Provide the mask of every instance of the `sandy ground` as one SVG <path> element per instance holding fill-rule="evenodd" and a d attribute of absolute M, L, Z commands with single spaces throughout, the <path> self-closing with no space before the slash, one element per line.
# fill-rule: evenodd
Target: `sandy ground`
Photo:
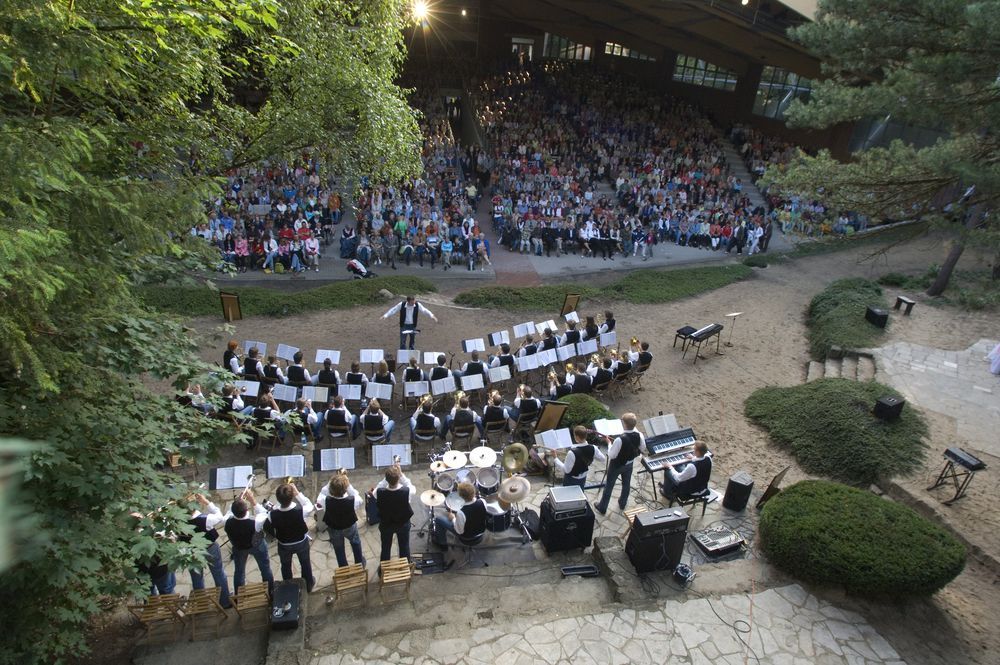
<path fill-rule="evenodd" d="M 925 240 L 897 248 L 874 261 L 864 260 L 871 249 L 802 259 L 757 270 L 752 280 L 662 307 L 613 303 L 621 340 L 634 335 L 651 343 L 654 361 L 640 394 L 628 395 L 610 406 L 617 412 L 634 411 L 642 418 L 661 412 L 675 414 L 681 426 L 691 426 L 716 454 L 715 485 L 723 487 L 728 476 L 740 469 L 748 471 L 761 488 L 786 465 L 791 465 L 785 485 L 807 477 L 790 456 L 771 444 L 766 434 L 743 417 L 743 400 L 756 389 L 768 385 L 791 385 L 803 382 L 808 355 L 804 312 L 811 297 L 834 278 L 852 275 L 874 277 L 890 271 L 919 271 L 941 256 L 940 246 Z M 1000 631 L 995 620 L 1000 608 L 995 576 L 978 564 L 971 564 L 959 579 L 926 603 L 899 608 L 864 607 L 910 663 L 995 663 L 1000 649 Z M 234 338 L 265 340 L 273 350 L 279 341 L 301 347 L 309 360 L 315 347 L 341 349 L 347 362 L 362 347 L 396 348 L 399 333 L 395 321 L 378 319 L 388 305 L 278 319 L 254 318 L 236 323 Z M 516 313 L 456 308 L 447 292 L 423 299 L 442 322 L 423 321 L 417 347 L 423 350 L 460 351 L 460 341 L 529 320 L 553 318 L 558 312 Z M 920 303 L 910 319 L 890 326 L 886 341 L 903 340 L 949 349 L 964 348 L 981 337 L 997 336 L 995 313 L 961 313 Z M 978 476 L 971 496 L 945 515 L 952 526 L 1000 549 L 1000 518 L 990 503 L 997 494 L 996 473 Z M 704 350 L 706 358 L 693 365 L 691 352 L 683 361 L 680 347 L 672 348 L 675 329 L 685 325 L 726 324 L 722 342 L 730 339 L 728 312 L 744 312 L 734 327 L 731 347 L 722 346 L 723 356 L 714 355 L 715 344 Z M 928 413 L 933 439 L 925 468 L 907 483 L 916 489 L 928 485 L 940 466 L 940 452 L 955 439 L 955 422 L 945 414 Z M 193 327 L 206 334 L 219 325 L 217 318 L 192 320 Z M 221 360 L 222 343 L 215 341 L 205 352 L 206 360 Z M 599 313 L 606 303 L 583 302 L 581 313 Z M 466 357 L 459 352 L 455 366 Z"/>

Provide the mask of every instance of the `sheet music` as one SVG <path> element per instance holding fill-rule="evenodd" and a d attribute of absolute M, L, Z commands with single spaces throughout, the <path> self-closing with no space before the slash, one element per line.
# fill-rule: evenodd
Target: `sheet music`
<path fill-rule="evenodd" d="M 243 342 L 243 349 L 245 355 L 249 353 L 250 348 L 256 347 L 259 353 L 258 358 L 263 359 L 267 357 L 267 343 L 258 341 L 248 340 Z"/>
<path fill-rule="evenodd" d="M 515 361 L 518 371 L 523 372 L 535 369 L 539 366 L 538 359 L 538 353 L 522 357 L 516 357 Z"/>
<path fill-rule="evenodd" d="M 404 396 L 409 397 L 420 397 L 430 392 L 429 382 L 425 381 L 416 381 L 412 382 L 404 382 Z"/>
<path fill-rule="evenodd" d="M 306 386 L 302 388 L 302 397 L 312 402 L 320 402 L 325 406 L 329 401 L 329 389 L 325 387 Z"/>
<path fill-rule="evenodd" d="M 576 344 L 577 351 L 577 355 L 588 356 L 597 353 L 598 347 L 597 339 L 591 339 L 586 341 L 580 342 Z"/>
<path fill-rule="evenodd" d="M 535 354 L 538 359 L 538 366 L 541 367 L 558 362 L 558 357 L 555 349 L 548 349 L 550 350 L 540 351 Z"/>
<path fill-rule="evenodd" d="M 386 444 L 382 445 L 373 445 L 373 467 L 387 467 L 393 465 L 393 456 L 400 456 L 400 466 L 407 466 L 411 464 L 411 448 L 410 444 Z"/>
<path fill-rule="evenodd" d="M 274 398 L 279 401 L 294 403 L 297 398 L 297 391 L 296 387 L 278 383 L 274 385 L 272 390 Z"/>
<path fill-rule="evenodd" d="M 485 351 L 486 349 L 485 344 L 482 338 L 475 338 L 471 339 L 463 340 L 462 344 L 464 352 L 469 353 L 473 351 Z"/>
<path fill-rule="evenodd" d="M 558 331 L 558 328 L 553 320 L 549 320 L 535 323 L 535 329 L 539 334 L 543 334 L 546 329 L 551 330 L 555 335 Z"/>
<path fill-rule="evenodd" d="M 536 434 L 536 443 L 545 447 L 552 449 L 559 449 L 572 447 L 573 443 L 572 437 L 568 428 L 560 428 L 562 429 L 550 430 Z"/>
<path fill-rule="evenodd" d="M 245 487 L 249 477 L 253 475 L 253 467 L 248 465 L 244 466 L 225 467 L 220 467 L 212 470 L 210 474 L 210 490 L 218 490 L 241 489 Z M 214 483 L 211 481 L 214 475 Z"/>
<path fill-rule="evenodd" d="M 358 384 L 338 384 L 338 395 L 342 396 L 345 400 L 354 400 L 356 401 L 361 399 L 361 390 L 362 386 Z"/>
<path fill-rule="evenodd" d="M 365 392 L 365 396 L 370 399 L 373 398 L 386 401 L 391 401 L 393 385 L 391 384 L 378 383 L 370 380 L 366 385 Z"/>
<path fill-rule="evenodd" d="M 299 351 L 299 347 L 293 347 L 285 344 L 279 343 L 275 354 L 277 358 L 279 358 L 293 362 L 295 353 Z"/>
<path fill-rule="evenodd" d="M 579 317 L 576 311 L 571 311 L 564 316 L 565 322 L 574 322 L 579 323 Z"/>
<path fill-rule="evenodd" d="M 442 352 L 425 351 L 423 354 L 423 364 L 428 365 L 436 365 L 438 356 L 443 355 L 447 355 Z"/>
<path fill-rule="evenodd" d="M 574 344 L 566 344 L 555 349 L 558 361 L 563 362 L 569 360 L 576 356 L 576 349 Z"/>
<path fill-rule="evenodd" d="M 456 389 L 455 381 L 453 376 L 449 376 L 431 382 L 431 394 L 435 396 L 454 392 Z"/>
<path fill-rule="evenodd" d="M 340 356 L 341 354 L 339 350 L 325 349 L 317 349 L 314 362 L 317 364 L 323 364 L 328 357 L 333 365 L 338 365 L 340 361 Z"/>
<path fill-rule="evenodd" d="M 473 375 L 465 376 L 461 377 L 461 386 L 463 391 L 470 391 L 485 388 L 482 374 L 475 374 Z"/>
<path fill-rule="evenodd" d="M 378 363 L 384 359 L 384 349 L 361 349 L 360 354 L 360 362 L 365 363 Z"/>
<path fill-rule="evenodd" d="M 256 381 L 235 380 L 234 385 L 242 391 L 245 387 L 244 395 L 252 397 L 257 397 L 259 393 L 259 389 L 260 383 Z"/>
<path fill-rule="evenodd" d="M 536 331 L 534 322 L 529 321 L 524 323 L 515 325 L 513 329 L 514 338 L 523 338 L 530 334 L 534 334 Z"/>
<path fill-rule="evenodd" d="M 305 457 L 301 454 L 297 455 L 291 455 L 269 456 L 267 459 L 267 478 L 271 479 L 289 477 L 299 478 L 305 476 Z"/>
<path fill-rule="evenodd" d="M 681 429 L 674 414 L 667 414 L 660 416 L 656 416 L 642 421 L 643 430 L 648 437 L 663 435 Z"/>
<path fill-rule="evenodd" d="M 411 357 L 415 358 L 419 364 L 421 357 L 421 351 L 417 350 L 399 349 L 397 352 L 397 365 L 407 365 Z"/>
<path fill-rule="evenodd" d="M 345 448 L 334 448 L 318 450 L 313 451 L 313 471 L 335 471 L 341 468 L 349 470 L 356 468 L 355 453 L 355 449 L 351 447 Z"/>
<path fill-rule="evenodd" d="M 498 367 L 489 369 L 489 378 L 491 383 L 494 383 L 511 379 L 510 366 L 502 365 Z"/>
<path fill-rule="evenodd" d="M 594 429 L 599 433 L 609 437 L 616 437 L 622 434 L 624 431 L 623 422 L 619 419 L 595 419 L 593 423 Z"/>
<path fill-rule="evenodd" d="M 510 336 L 508 330 L 503 330 L 488 334 L 490 347 L 498 346 L 503 343 L 510 344 Z"/>
<path fill-rule="evenodd" d="M 600 342 L 599 342 L 601 347 L 606 347 L 613 346 L 617 344 L 617 340 L 616 331 L 612 331 L 607 333 L 604 333 L 599 336 Z"/>

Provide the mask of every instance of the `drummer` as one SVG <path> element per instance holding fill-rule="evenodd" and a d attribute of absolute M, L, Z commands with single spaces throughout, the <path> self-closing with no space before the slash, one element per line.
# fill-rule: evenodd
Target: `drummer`
<path fill-rule="evenodd" d="M 588 443 L 587 439 L 588 431 L 584 426 L 578 425 L 573 429 L 574 443 L 567 452 L 564 462 L 553 451 L 551 452 L 555 466 L 564 474 L 563 485 L 585 487 L 590 466 L 594 461 L 603 462 L 607 460 L 606 456 L 598 447 Z"/>
<path fill-rule="evenodd" d="M 435 543 L 442 547 L 447 547 L 447 532 L 455 533 L 461 543 L 475 543 L 486 532 L 487 508 L 484 500 L 476 497 L 476 491 L 472 484 L 466 482 L 458 483 L 458 493 L 464 503 L 457 511 L 448 510 L 448 516 L 436 516 Z"/>

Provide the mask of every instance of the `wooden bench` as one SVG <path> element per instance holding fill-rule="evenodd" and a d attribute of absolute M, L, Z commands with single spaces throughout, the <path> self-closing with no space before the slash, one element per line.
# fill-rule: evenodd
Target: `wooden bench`
<path fill-rule="evenodd" d="M 368 592 L 368 575 L 366 569 L 360 564 L 354 564 L 337 568 L 334 573 L 334 585 L 335 595 L 334 602 L 339 607 L 353 607 L 363 605 L 367 602 Z"/>
<path fill-rule="evenodd" d="M 412 569 L 409 560 L 405 558 L 397 558 L 381 562 L 380 570 L 379 593 L 383 603 L 387 601 L 385 590 L 392 592 L 401 590 L 404 592 L 397 598 L 389 598 L 389 600 L 398 599 L 404 597 L 409 600 L 412 577 Z"/>
<path fill-rule="evenodd" d="M 128 606 L 128 610 L 138 620 L 144 631 L 142 638 L 151 644 L 155 639 L 166 637 L 171 641 L 176 640 L 180 635 L 184 622 L 184 618 L 180 609 L 182 598 L 179 594 L 161 594 L 163 595 L 150 596 L 145 604 Z"/>
<path fill-rule="evenodd" d="M 900 310 L 901 306 L 905 304 L 905 309 L 902 315 L 910 315 L 913 308 L 916 303 L 916 301 L 904 296 L 898 295 L 894 307 L 895 310 Z"/>
<path fill-rule="evenodd" d="M 269 626 L 271 610 L 270 605 L 270 596 L 267 582 L 260 582 L 239 587 L 236 594 L 232 598 L 233 604 L 240 618 L 241 626 L 245 629 L 265 628 Z"/>

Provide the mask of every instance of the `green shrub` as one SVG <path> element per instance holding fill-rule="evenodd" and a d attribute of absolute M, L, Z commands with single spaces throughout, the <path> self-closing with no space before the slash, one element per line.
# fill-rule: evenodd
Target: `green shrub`
<path fill-rule="evenodd" d="M 436 287 L 427 280 L 415 277 L 380 277 L 364 280 L 341 281 L 303 291 L 291 293 L 264 287 L 227 287 L 225 291 L 239 294 L 243 316 L 285 316 L 308 312 L 345 308 L 376 303 L 385 300 L 378 292 L 384 288 L 395 294 L 423 293 L 436 291 Z M 221 308 L 218 292 L 206 286 L 143 286 L 136 290 L 146 305 L 153 309 L 185 316 L 199 316 L 221 314 Z"/>
<path fill-rule="evenodd" d="M 849 593 L 881 599 L 928 596 L 945 586 L 963 570 L 966 555 L 964 546 L 950 534 L 909 508 L 878 497 L 868 492 L 826 481 L 803 481 L 786 489 L 766 503 L 761 513 L 760 532 L 762 547 L 770 562 L 798 578 L 811 583 L 843 587 Z"/>
<path fill-rule="evenodd" d="M 881 276 L 878 280 L 878 283 L 885 286 L 901 287 L 907 283 L 909 279 L 906 275 L 896 272 L 891 272 Z"/>
<path fill-rule="evenodd" d="M 559 399 L 570 404 L 561 422 L 561 427 L 573 428 L 577 425 L 583 425 L 591 429 L 594 419 L 605 419 L 614 418 L 613 414 L 599 401 L 586 394 L 572 394 Z"/>
<path fill-rule="evenodd" d="M 873 346 L 885 331 L 865 321 L 865 313 L 868 306 L 885 307 L 885 300 L 881 288 L 874 282 L 861 278 L 848 278 L 834 282 L 812 300 L 808 312 L 810 350 L 814 358 L 823 360 L 831 347 L 835 345 L 844 348 L 865 348 Z"/>
<path fill-rule="evenodd" d="M 910 405 L 905 406 L 899 419 L 890 422 L 876 418 L 871 412 L 876 400 L 895 391 L 878 383 L 829 378 L 791 387 L 766 387 L 753 392 L 745 401 L 745 415 L 767 429 L 775 442 L 790 449 L 806 472 L 832 477 L 848 483 L 866 486 L 881 479 L 913 472 L 920 467 L 926 454 L 928 430 L 922 415 Z"/>
<path fill-rule="evenodd" d="M 766 268 L 768 265 L 768 258 L 762 254 L 756 254 L 746 258 L 743 262 L 744 265 L 750 267 Z"/>

